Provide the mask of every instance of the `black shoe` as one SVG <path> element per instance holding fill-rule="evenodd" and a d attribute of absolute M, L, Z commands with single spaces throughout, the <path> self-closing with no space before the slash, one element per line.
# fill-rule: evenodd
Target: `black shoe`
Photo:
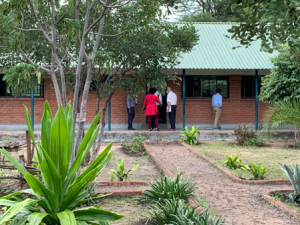
<path fill-rule="evenodd" d="M 219 130 L 221 130 L 221 127 L 218 127 Z"/>
<path fill-rule="evenodd" d="M 134 128 L 130 128 L 127 130 L 136 130 Z"/>

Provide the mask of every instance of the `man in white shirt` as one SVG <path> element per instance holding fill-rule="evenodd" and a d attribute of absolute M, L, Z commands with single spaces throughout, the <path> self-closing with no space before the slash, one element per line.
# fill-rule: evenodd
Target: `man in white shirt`
<path fill-rule="evenodd" d="M 169 130 L 170 131 L 174 131 L 176 130 L 175 126 L 176 116 L 177 96 L 174 92 L 173 93 L 170 87 L 168 87 L 167 90 L 168 95 L 167 96 L 167 111 L 169 115 L 169 119 L 171 127 Z"/>
<path fill-rule="evenodd" d="M 217 89 L 217 93 L 216 94 L 212 96 L 212 105 L 215 115 L 214 125 L 213 130 L 219 130 L 221 129 L 220 125 L 219 120 L 221 114 L 222 108 L 222 96 L 220 95 L 221 91 L 221 89 Z"/>

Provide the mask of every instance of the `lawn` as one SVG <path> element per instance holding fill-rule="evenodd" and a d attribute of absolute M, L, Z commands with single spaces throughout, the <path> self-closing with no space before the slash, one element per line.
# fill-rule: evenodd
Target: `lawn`
<path fill-rule="evenodd" d="M 289 148 L 289 141 L 276 141 L 278 140 L 268 142 L 265 147 L 245 147 L 237 146 L 235 142 L 225 141 L 211 141 L 201 142 L 201 144 L 193 147 L 200 152 L 207 156 L 214 161 L 228 170 L 233 174 L 241 178 L 250 179 L 251 175 L 246 171 L 239 169 L 234 170 L 229 168 L 225 166 L 224 161 L 227 155 L 235 155 L 239 152 L 241 153 L 241 157 L 243 165 L 249 165 L 249 162 L 260 163 L 258 162 L 263 162 L 263 166 L 267 167 L 269 170 L 265 173 L 266 179 L 287 179 L 287 178 L 281 169 L 279 163 L 288 165 L 300 163 L 300 149 Z"/>
<path fill-rule="evenodd" d="M 147 209 L 150 205 L 142 203 L 135 197 L 127 197 L 118 196 L 114 197 L 108 197 L 100 199 L 96 202 L 95 201 L 95 205 L 100 207 L 101 209 L 111 211 L 120 214 L 124 215 L 126 216 L 119 220 L 114 222 L 110 222 L 111 225 L 137 225 L 146 224 L 147 219 Z"/>

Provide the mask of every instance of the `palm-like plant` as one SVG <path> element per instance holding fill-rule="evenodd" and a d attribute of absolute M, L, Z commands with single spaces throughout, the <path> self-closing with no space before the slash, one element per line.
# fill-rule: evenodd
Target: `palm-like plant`
<path fill-rule="evenodd" d="M 65 110 L 60 106 L 54 118 L 52 118 L 52 114 L 47 101 L 45 104 L 41 130 L 41 140 L 37 143 L 35 140 L 29 114 L 25 106 L 25 114 L 29 132 L 32 140 L 37 152 L 38 160 L 40 164 L 42 181 L 31 174 L 13 157 L 5 149 L 0 149 L 0 151 L 23 175 L 31 189 L 21 191 L 5 196 L 0 199 L 0 205 L 7 206 L 5 213 L 0 218 L 0 224 L 6 222 L 6 224 L 24 224 L 28 221 L 30 225 L 38 225 L 41 223 L 49 225 L 73 225 L 96 224 L 105 224 L 109 221 L 120 219 L 123 216 L 111 212 L 102 210 L 97 207 L 92 207 L 76 209 L 80 205 L 91 199 L 88 187 L 110 160 L 112 153 L 109 153 L 112 143 L 99 155 L 84 172 L 77 177 L 77 172 L 81 166 L 95 139 L 99 128 L 97 125 L 100 114 L 97 115 L 87 132 L 79 146 L 75 160 L 72 165 L 69 164 L 73 146 L 73 125 L 71 105 L 69 103 Z M 24 199 L 21 193 L 26 193 L 34 198 Z"/>
<path fill-rule="evenodd" d="M 270 138 L 270 131 L 275 130 L 279 128 L 286 128 L 291 126 L 294 128 L 294 132 L 295 144 L 296 146 L 300 139 L 299 135 L 300 121 L 300 99 L 294 98 L 296 99 L 290 100 L 281 100 L 276 102 L 271 106 L 267 109 L 264 115 L 263 121 L 264 127 L 263 125 L 264 130 L 267 130 L 266 135 L 267 133 Z"/>
<path fill-rule="evenodd" d="M 300 170 L 298 166 L 298 165 L 292 166 L 293 172 L 291 170 L 287 165 L 282 165 L 281 169 L 282 169 L 290 181 L 294 189 L 294 193 L 292 193 L 288 194 L 288 196 L 292 202 L 300 203 Z"/>
<path fill-rule="evenodd" d="M 181 132 L 181 135 L 187 138 L 182 140 L 182 141 L 188 144 L 193 145 L 197 144 L 199 143 L 199 139 L 197 137 L 198 133 L 200 136 L 200 131 L 198 130 L 198 126 L 196 129 L 193 125 L 191 131 L 186 125 L 185 130 L 185 132 Z"/>

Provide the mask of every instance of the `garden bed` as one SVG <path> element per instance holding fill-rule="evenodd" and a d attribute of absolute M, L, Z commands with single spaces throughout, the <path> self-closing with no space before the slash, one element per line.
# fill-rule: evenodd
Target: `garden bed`
<path fill-rule="evenodd" d="M 286 195 L 293 192 L 293 190 L 275 190 L 273 191 L 272 191 L 262 194 L 262 197 L 271 204 L 276 207 L 288 213 L 295 218 L 300 221 L 300 204 L 295 203 L 290 200 Z"/>
<path fill-rule="evenodd" d="M 226 155 L 235 155 L 240 153 L 241 155 L 242 164 L 249 165 L 249 162 L 260 163 L 258 162 L 263 162 L 263 166 L 269 168 L 265 175 L 266 176 L 265 180 L 286 180 L 287 178 L 284 173 L 280 168 L 280 163 L 289 165 L 291 164 L 295 164 L 300 161 L 300 149 L 294 149 L 284 148 L 289 144 L 275 140 L 277 141 L 271 141 L 268 146 L 262 147 L 245 147 L 237 146 L 235 143 L 226 141 L 211 141 L 201 142 L 201 144 L 196 146 L 192 146 L 192 148 L 207 157 L 212 161 L 220 166 L 224 169 L 228 171 L 235 176 L 242 179 L 249 180 L 253 178 L 247 171 L 240 169 L 230 169 L 225 166 L 224 160 L 226 159 Z M 285 183 L 289 183 L 288 181 Z"/>

